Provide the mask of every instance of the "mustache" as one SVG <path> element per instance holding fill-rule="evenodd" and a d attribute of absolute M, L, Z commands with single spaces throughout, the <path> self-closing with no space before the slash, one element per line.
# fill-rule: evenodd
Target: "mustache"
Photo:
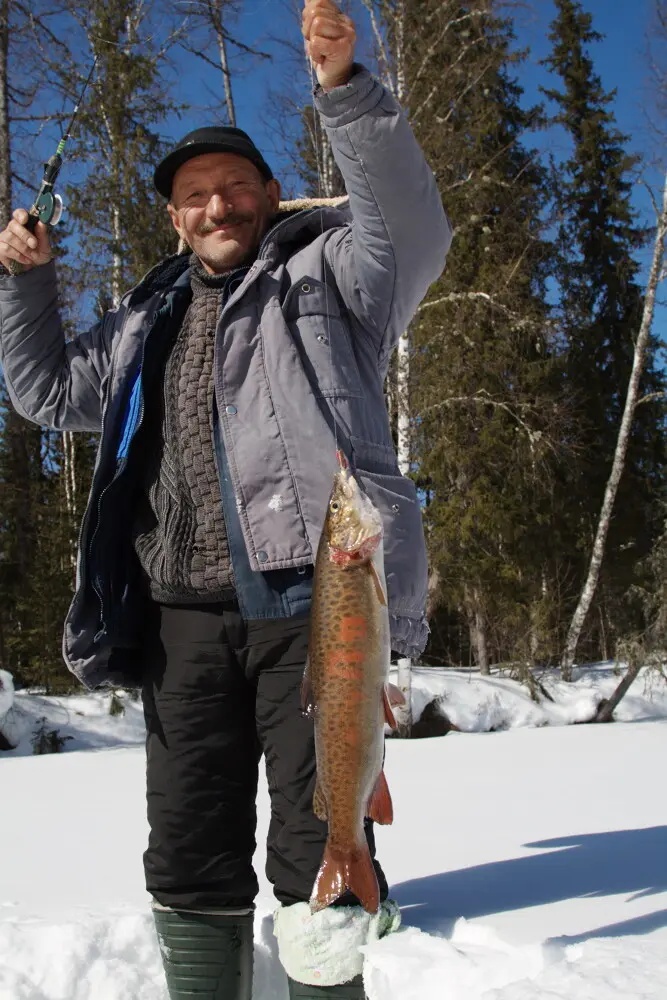
<path fill-rule="evenodd" d="M 253 222 L 253 217 L 247 214 L 235 213 L 231 213 L 227 216 L 220 219 L 207 220 L 200 225 L 197 230 L 197 234 L 204 236 L 214 231 L 221 226 L 226 225 L 238 225 L 247 222 Z"/>

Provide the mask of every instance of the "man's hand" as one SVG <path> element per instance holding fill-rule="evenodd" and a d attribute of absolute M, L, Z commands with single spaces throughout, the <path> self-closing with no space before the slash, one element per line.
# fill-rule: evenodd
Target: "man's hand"
<path fill-rule="evenodd" d="M 23 209 L 16 209 L 5 231 L 0 232 L 0 262 L 6 269 L 10 271 L 10 261 L 17 261 L 22 264 L 25 271 L 49 262 L 53 256 L 48 235 L 48 229 L 42 222 L 38 222 L 34 235 L 25 226 L 28 220 L 28 212 Z"/>
<path fill-rule="evenodd" d="M 319 84 L 324 90 L 348 83 L 351 77 L 356 39 L 356 33 L 353 21 L 341 12 L 333 0 L 306 0 L 302 20 L 302 31 L 306 41 L 306 51 L 316 72 Z"/>

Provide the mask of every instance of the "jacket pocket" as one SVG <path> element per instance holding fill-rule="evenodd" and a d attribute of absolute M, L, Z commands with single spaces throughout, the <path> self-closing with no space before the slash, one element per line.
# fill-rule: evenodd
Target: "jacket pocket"
<path fill-rule="evenodd" d="M 350 434 L 349 439 L 354 467 L 370 473 L 377 473 L 394 476 L 400 476 L 397 458 L 393 445 L 369 441 Z"/>
<path fill-rule="evenodd" d="M 357 475 L 364 489 L 381 514 L 384 531 L 384 559 L 390 609 L 393 614 L 423 615 L 426 603 L 428 580 L 428 563 L 423 529 L 422 512 L 414 483 L 409 479 L 399 474 L 392 475 L 373 473 L 357 468 Z"/>
<path fill-rule="evenodd" d="M 301 279 L 291 287 L 282 305 L 283 315 L 299 352 L 307 376 L 316 394 L 320 396 L 362 396 L 359 370 L 352 346 L 349 330 L 341 313 L 335 291 L 316 279 L 308 277 Z"/>

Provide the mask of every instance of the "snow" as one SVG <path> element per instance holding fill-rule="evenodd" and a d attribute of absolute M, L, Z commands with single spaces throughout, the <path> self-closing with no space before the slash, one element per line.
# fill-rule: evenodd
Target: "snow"
<path fill-rule="evenodd" d="M 5 671 L 0 669 L 0 722 L 7 715 L 12 706 L 14 695 L 14 691 L 12 675 Z"/>
<path fill-rule="evenodd" d="M 418 718 L 431 700 L 436 699 L 449 720 L 463 732 L 493 732 L 513 728 L 571 724 L 590 721 L 602 699 L 609 698 L 618 685 L 626 666 L 608 662 L 575 669 L 575 678 L 572 684 L 562 682 L 557 671 L 543 671 L 538 680 L 554 701 L 542 698 L 539 704 L 532 700 L 527 686 L 497 672 L 490 677 L 481 677 L 478 672 L 426 667 L 413 667 L 412 696 L 414 718 Z M 652 719 L 667 719 L 667 677 L 654 668 L 643 668 L 635 682 L 614 713 L 615 719 L 622 722 Z"/>
<path fill-rule="evenodd" d="M 501 720 L 508 731 L 452 733 L 442 740 L 388 741 L 386 771 L 395 806 L 395 825 L 377 830 L 378 851 L 403 913 L 404 929 L 366 949 L 365 985 L 370 1000 L 645 1000 L 664 997 L 667 980 L 667 803 L 662 772 L 667 738 L 665 699 L 659 686 L 651 693 L 642 679 L 626 713 L 640 721 L 602 726 L 566 726 L 562 723 L 618 681 L 602 666 L 552 706 L 539 705 L 549 724 L 531 714 L 533 702 L 506 679 L 433 673 L 430 690 L 419 669 L 415 690 L 446 695 L 446 714 L 472 728 Z M 28 733 L 15 752 L 0 754 L 2 817 L 0 845 L 0 1000 L 167 1000 L 141 866 L 146 837 L 143 734 L 139 705 L 125 694 L 125 715 L 110 718 L 108 694 L 53 699 L 17 692 L 14 706 L 32 726 L 42 716 L 72 739 L 61 754 L 32 757 Z M 272 894 L 263 876 L 264 859 L 261 845 L 255 861 L 261 882 L 256 914 L 254 1000 L 287 1000 L 271 928 Z M 264 782 L 260 786 L 258 843 L 262 844 L 270 815 Z M 491 697 L 494 711 L 478 709 Z M 553 691 L 556 679 L 543 681 Z"/>

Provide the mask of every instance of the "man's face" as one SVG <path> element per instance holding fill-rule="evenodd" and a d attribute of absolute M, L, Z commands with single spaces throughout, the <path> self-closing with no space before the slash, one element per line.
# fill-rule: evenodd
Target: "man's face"
<path fill-rule="evenodd" d="M 209 273 L 222 273 L 254 257 L 269 226 L 270 218 L 277 210 L 280 198 L 280 185 L 274 180 L 266 182 L 257 168 L 247 158 L 231 153 L 209 153 L 192 158 L 179 168 L 174 177 L 168 210 L 176 231 L 198 256 Z"/>

